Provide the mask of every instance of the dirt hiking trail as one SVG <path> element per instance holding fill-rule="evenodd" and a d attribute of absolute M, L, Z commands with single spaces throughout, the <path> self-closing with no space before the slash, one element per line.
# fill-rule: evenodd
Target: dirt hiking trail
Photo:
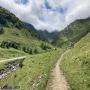
<path fill-rule="evenodd" d="M 60 68 L 60 63 L 66 53 L 67 53 L 71 50 L 68 50 L 62 54 L 60 58 L 57 62 L 56 65 L 52 71 L 51 70 L 50 78 L 47 85 L 46 90 L 70 90 L 70 88 L 62 72 Z"/>

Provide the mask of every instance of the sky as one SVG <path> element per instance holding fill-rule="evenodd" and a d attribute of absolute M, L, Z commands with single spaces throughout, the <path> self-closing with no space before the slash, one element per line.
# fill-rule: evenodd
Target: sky
<path fill-rule="evenodd" d="M 41 30 L 48 30 L 50 32 L 57 30 L 59 31 L 63 30 L 66 26 L 78 19 L 84 19 L 89 17 L 90 15 L 90 0 L 0 0 L 0 6 L 1 6 L 7 9 L 13 13 L 21 20 L 28 23 L 32 24 L 36 29 Z"/>

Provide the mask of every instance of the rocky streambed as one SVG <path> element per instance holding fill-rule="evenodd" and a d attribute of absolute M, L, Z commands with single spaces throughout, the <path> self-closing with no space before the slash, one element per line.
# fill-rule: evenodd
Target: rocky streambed
<path fill-rule="evenodd" d="M 18 58 L 17 60 L 8 62 L 5 64 L 5 68 L 0 70 L 0 79 L 3 79 L 4 78 L 9 74 L 16 71 L 19 67 L 22 68 L 23 64 L 23 62 L 25 58 L 20 58 L 20 61 Z"/>

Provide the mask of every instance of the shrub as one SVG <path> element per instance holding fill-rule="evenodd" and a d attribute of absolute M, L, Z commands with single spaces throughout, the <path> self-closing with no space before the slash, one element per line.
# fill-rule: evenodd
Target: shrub
<path fill-rule="evenodd" d="M 43 43 L 42 42 L 41 47 L 43 50 L 51 49 L 51 47 L 45 43 Z"/>
<path fill-rule="evenodd" d="M 12 41 L 11 42 L 9 41 L 2 41 L 1 46 L 3 48 L 12 48 L 19 49 L 20 48 L 20 44 L 17 43 Z"/>
<path fill-rule="evenodd" d="M 21 69 L 23 67 L 23 63 L 20 63 L 19 66 Z"/>
<path fill-rule="evenodd" d="M 33 53 L 32 48 L 27 47 L 23 47 L 23 51 L 27 53 L 32 54 Z"/>
<path fill-rule="evenodd" d="M 0 29 L 0 34 L 4 34 L 4 30 L 1 26 Z"/>
<path fill-rule="evenodd" d="M 38 51 L 36 47 L 34 50 L 34 53 L 38 53 Z"/>

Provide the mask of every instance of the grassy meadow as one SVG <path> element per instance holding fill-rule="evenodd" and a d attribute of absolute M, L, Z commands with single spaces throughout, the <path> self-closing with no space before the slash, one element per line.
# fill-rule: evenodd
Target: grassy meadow
<path fill-rule="evenodd" d="M 26 46 L 28 47 L 29 46 L 33 47 L 36 46 L 40 46 L 41 43 L 42 42 L 34 38 L 33 39 L 31 35 L 30 37 L 30 32 L 29 31 L 25 29 L 21 29 L 21 30 L 14 27 L 8 28 L 10 27 L 5 27 L 4 29 L 3 27 L 4 33 L 5 34 L 1 34 L 0 37 L 0 42 L 4 41 L 2 40 L 7 41 L 13 41 L 19 43 L 24 46 L 28 45 Z"/>
<path fill-rule="evenodd" d="M 49 73 L 51 69 L 55 64 L 58 59 L 63 52 L 63 50 L 59 49 L 58 50 L 54 50 L 54 51 L 41 54 L 33 55 L 28 55 L 27 53 L 27 57 L 25 61 L 24 59 L 23 66 L 22 68 L 17 68 L 19 69 L 14 72 L 10 74 L 6 77 L 5 78 L 0 80 L 0 86 L 2 87 L 6 85 L 7 86 L 12 86 L 12 87 L 16 86 L 20 86 L 20 90 L 33 90 L 31 89 L 36 90 L 44 90 L 47 83 L 48 78 L 49 74 Z"/>
<path fill-rule="evenodd" d="M 8 49 L 2 48 L 0 48 L 0 60 L 10 59 L 16 57 L 25 56 L 26 53 L 23 52 L 12 48 Z"/>
<path fill-rule="evenodd" d="M 75 43 L 75 47 L 74 48 L 70 50 L 70 52 L 65 55 L 60 65 L 60 66 L 64 72 L 65 75 L 70 85 L 71 89 L 72 90 L 90 90 L 90 33 L 83 38 L 76 44 Z"/>

